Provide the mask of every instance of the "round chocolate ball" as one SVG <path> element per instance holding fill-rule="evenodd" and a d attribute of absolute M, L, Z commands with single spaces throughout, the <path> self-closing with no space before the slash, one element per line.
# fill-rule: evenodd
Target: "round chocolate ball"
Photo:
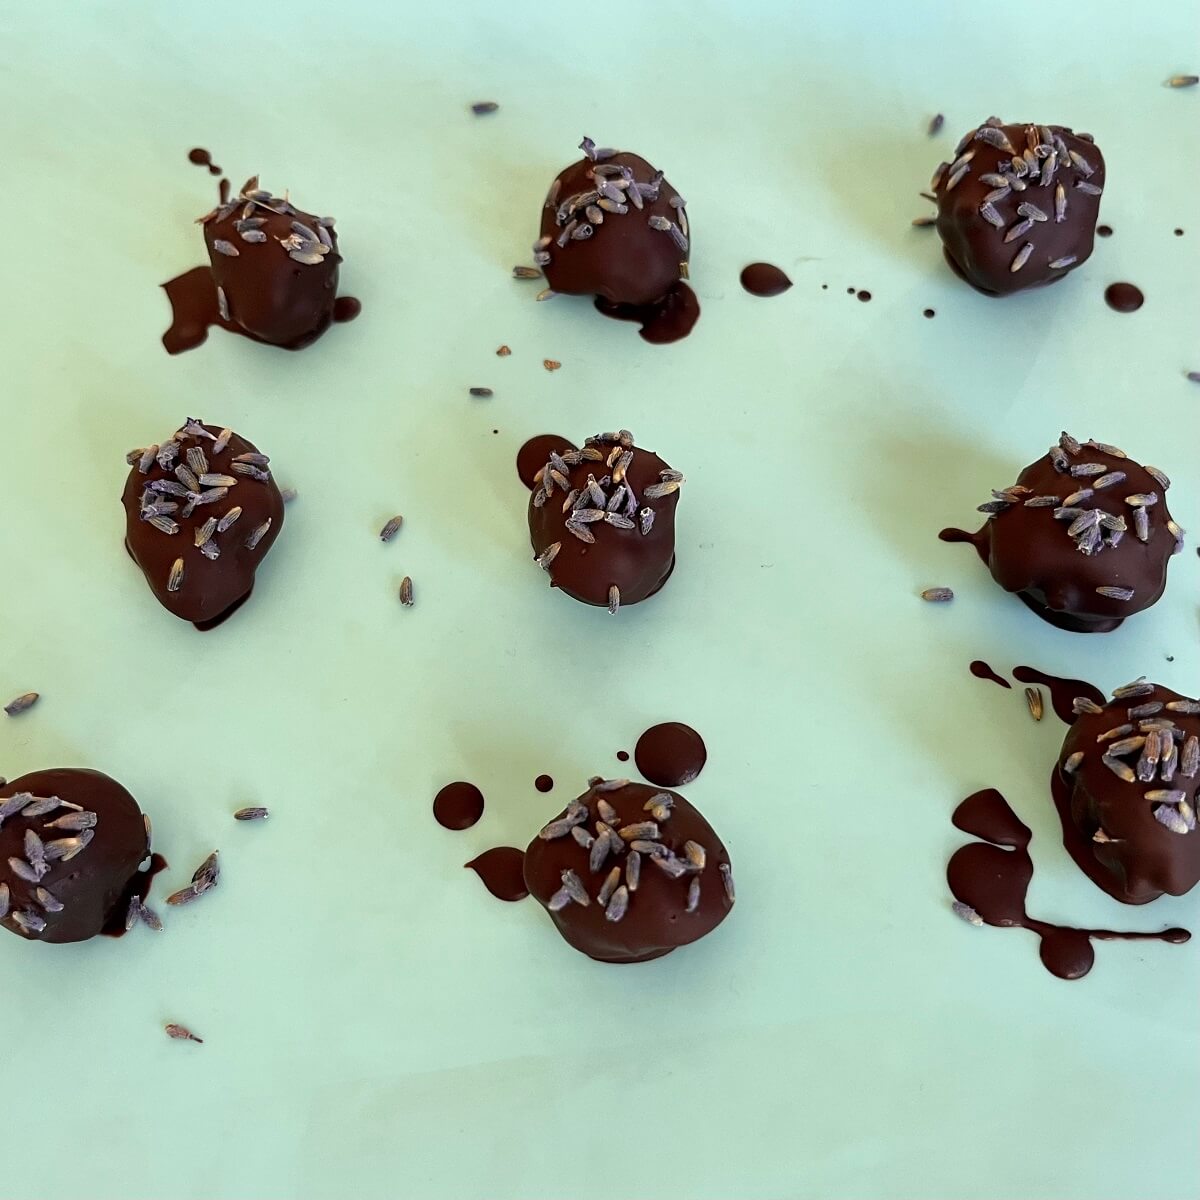
<path fill-rule="evenodd" d="M 251 337 L 276 345 L 295 349 L 315 339 L 327 328 L 333 317 L 340 261 L 332 220 L 298 210 L 287 200 L 259 188 L 257 176 L 247 181 L 240 193 L 201 219 L 221 317 L 235 324 Z"/>
<path fill-rule="evenodd" d="M 586 157 L 563 170 L 553 181 L 545 202 L 539 239 L 534 246 L 535 263 L 542 268 L 550 289 L 557 293 L 597 295 L 613 305 L 647 306 L 660 302 L 681 278 L 686 278 L 689 249 L 689 228 L 683 199 L 648 161 L 635 154 L 597 147 L 586 137 L 581 145 Z"/>
<path fill-rule="evenodd" d="M 226 617 L 250 595 L 256 570 L 281 530 L 284 513 L 283 498 L 269 470 L 269 460 L 254 445 L 230 431 L 190 419 L 163 443 L 133 451 L 126 457 L 132 466 L 121 498 L 126 514 L 126 546 L 161 604 L 178 617 L 206 627 Z"/>
<path fill-rule="evenodd" d="M 1082 444 L 1065 433 L 1049 453 L 1022 470 L 1015 485 L 993 493 L 993 499 L 980 506 L 989 519 L 973 540 L 996 581 L 1045 619 L 1060 628 L 1082 632 L 1105 632 L 1117 628 L 1125 618 L 1155 604 L 1165 589 L 1169 559 L 1183 547 L 1183 530 L 1172 520 L 1164 497 L 1171 481 L 1158 468 L 1139 465 L 1118 448 L 1091 440 Z"/>
<path fill-rule="evenodd" d="M 62 768 L 31 773 L 0 787 L 0 925 L 26 939 L 66 943 L 87 940 L 117 921 L 122 927 L 132 888 L 143 874 L 138 868 L 151 852 L 147 822 L 133 797 L 118 782 L 95 770 Z"/>
<path fill-rule="evenodd" d="M 627 781 L 593 779 L 588 790 L 541 830 L 525 851 L 524 876 L 528 891 L 546 908 L 560 933 L 571 946 L 598 961 L 620 963 L 648 961 L 705 936 L 725 918 L 735 902 L 729 854 L 705 818 L 681 794 Z"/>
<path fill-rule="evenodd" d="M 1029 124 L 1005 124 L 991 117 L 985 124 L 967 133 L 957 146 L 953 162 L 940 164 L 931 183 L 938 202 L 937 227 L 948 263 L 970 284 L 988 294 L 1003 295 L 1063 278 L 1091 256 L 1105 174 L 1104 158 L 1090 138 L 1064 127 Z"/>
<path fill-rule="evenodd" d="M 528 516 L 535 561 L 549 574 L 551 585 L 586 604 L 607 606 L 614 614 L 622 604 L 634 604 L 656 593 L 664 584 L 675 566 L 674 514 L 683 477 L 652 452 L 636 447 L 629 431 L 589 437 L 581 450 L 565 444 L 560 452 L 552 450 L 546 463 L 535 475 Z"/>
<path fill-rule="evenodd" d="M 1183 895 L 1200 881 L 1200 832 L 1196 832 L 1197 777 L 1200 772 L 1200 702 L 1142 679 L 1117 690 L 1112 701 L 1102 706 L 1084 697 L 1074 702 L 1078 715 L 1067 734 L 1058 762 L 1056 789 L 1067 847 L 1091 878 L 1117 899 L 1130 904 L 1146 903 L 1164 894 Z"/>

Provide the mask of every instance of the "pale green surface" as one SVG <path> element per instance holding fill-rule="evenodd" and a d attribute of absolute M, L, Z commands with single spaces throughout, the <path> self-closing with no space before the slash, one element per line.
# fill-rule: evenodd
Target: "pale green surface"
<path fill-rule="evenodd" d="M 953 804 L 978 786 L 1002 787 L 1035 831 L 1033 912 L 1133 929 L 1200 923 L 1196 895 L 1129 911 L 1092 888 L 1061 852 L 1045 782 L 1062 730 L 965 670 L 975 656 L 1119 683 L 1139 672 L 1196 691 L 1197 563 L 1192 549 L 1174 563 L 1167 599 L 1117 634 L 1091 640 L 1051 630 L 993 587 L 968 550 L 935 541 L 1066 427 L 1120 444 L 1175 475 L 1174 515 L 1198 529 L 1196 346 L 1198 90 L 1170 93 L 1161 80 L 1197 64 L 1194 5 L 1077 4 L 1073 21 L 1043 4 L 656 4 L 551 5 L 7 3 L 0 9 L 5 184 L 0 692 L 42 691 L 39 708 L 0 727 L 2 772 L 86 763 L 121 779 L 152 814 L 173 887 L 216 845 L 226 868 L 219 892 L 167 918 L 167 933 L 62 948 L 0 938 L 5 1119 L 0 1125 L 0 1195 L 55 1200 L 298 1197 L 971 1198 L 1176 1200 L 1200 1194 L 1195 1138 L 1200 1098 L 1199 945 L 1102 944 L 1090 978 L 1068 985 L 1042 971 L 1031 935 L 968 928 L 949 915 L 944 878 Z M 737 863 L 740 905 L 716 935 L 687 951 L 636 969 L 600 967 L 566 949 L 534 904 L 499 905 L 460 864 L 486 846 L 523 840 L 649 722 L 674 717 L 704 732 L 710 765 L 689 793 L 719 828 Z M 992 112 L 1093 130 L 1110 164 L 1102 215 L 1117 233 L 1063 286 L 1002 304 L 974 295 L 943 268 L 933 233 L 908 228 L 931 170 L 964 128 Z M 272 455 L 281 481 L 301 490 L 250 606 L 205 637 L 162 612 L 121 550 L 123 454 L 194 414 L 234 426 Z M 649 155 L 689 200 L 703 318 L 692 339 L 663 350 L 572 301 L 538 305 L 507 268 L 526 258 L 543 189 L 583 134 Z M 222 335 L 177 360 L 162 353 L 163 279 L 201 260 L 192 218 L 208 208 L 213 184 L 184 158 L 199 143 L 227 168 L 340 218 L 344 290 L 364 300 L 364 316 L 297 357 Z M 551 594 L 529 560 L 513 453 L 529 433 L 583 435 L 621 423 L 686 472 L 677 572 L 663 595 L 614 619 Z M 435 788 L 456 776 L 482 784 L 489 811 L 469 833 L 447 834 L 428 815 Z M 788 268 L 797 286 L 773 302 L 745 296 L 736 273 L 757 256 Z M 1103 285 L 1122 277 L 1143 285 L 1148 304 L 1132 318 L 1105 309 Z M 185 1021 L 208 1040 L 202 1048 L 167 1041 L 162 1022 Z M 234 826 L 231 810 L 269 803 L 268 826 Z M 915 599 L 931 583 L 960 593 L 949 609 Z M 373 535 L 396 509 L 407 524 L 387 548 Z M 412 574 L 418 606 L 401 610 L 394 589 Z M 504 107 L 483 121 L 465 107 L 487 97 Z M 932 143 L 923 125 L 940 108 L 948 126 Z M 543 769 L 559 782 L 549 798 L 531 788 Z"/>

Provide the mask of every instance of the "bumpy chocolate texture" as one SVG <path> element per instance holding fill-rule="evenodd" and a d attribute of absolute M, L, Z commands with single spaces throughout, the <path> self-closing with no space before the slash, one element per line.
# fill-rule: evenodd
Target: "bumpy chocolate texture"
<path fill-rule="evenodd" d="M 256 339 L 276 345 L 294 348 L 316 339 L 331 323 L 337 288 L 340 258 L 332 218 L 323 218 L 298 210 L 286 198 L 276 197 L 259 187 L 257 176 L 247 181 L 240 194 L 200 219 L 210 259 L 220 315 Z"/>
<path fill-rule="evenodd" d="M 131 884 L 137 880 L 140 865 L 151 852 L 148 825 L 134 798 L 118 783 L 100 772 L 81 769 L 53 769 L 23 776 L 0 787 L 0 925 L 26 939 L 54 942 L 74 942 L 91 938 L 115 921 L 123 925 Z"/>
<path fill-rule="evenodd" d="M 572 947 L 597 960 L 618 963 L 648 961 L 705 936 L 725 918 L 735 902 L 732 871 L 727 850 L 703 816 L 680 794 L 627 781 L 594 779 L 585 793 L 545 827 L 526 849 L 523 872 L 528 892 L 547 908 L 561 935 Z"/>
<path fill-rule="evenodd" d="M 160 603 L 178 617 L 201 625 L 223 617 L 251 594 L 255 572 L 281 530 L 284 512 L 283 499 L 270 473 L 267 456 L 235 433 L 190 419 L 164 443 L 129 452 L 127 459 L 132 467 L 121 498 L 126 512 L 126 545 Z"/>
<path fill-rule="evenodd" d="M 949 265 L 980 291 L 1001 295 L 1061 279 L 1091 256 L 1105 174 L 1104 158 L 1089 136 L 1062 127 L 1027 124 L 1003 124 L 995 117 L 967 134 L 956 147 L 954 162 L 940 164 L 931 185 L 938 202 L 937 227 Z"/>
<path fill-rule="evenodd" d="M 1013 486 L 993 493 L 993 499 L 979 507 L 990 519 L 976 537 L 976 545 L 996 581 L 1053 625 L 1080 632 L 1104 632 L 1117 628 L 1123 619 L 1154 604 L 1165 590 L 1169 559 L 1182 548 L 1184 531 L 1172 520 L 1164 498 L 1171 481 L 1157 468 L 1139 465 L 1116 447 L 1092 441 L 1080 443 L 1065 432 L 1049 453 L 1024 469 Z"/>
<path fill-rule="evenodd" d="M 664 585 L 675 565 L 674 514 L 684 477 L 652 452 L 636 447 L 629 431 L 589 437 L 581 451 L 568 447 L 552 455 L 536 476 L 528 513 L 531 540 L 536 562 L 549 574 L 552 586 L 589 605 L 607 605 L 614 614 L 622 604 L 634 604 L 654 594 Z"/>
<path fill-rule="evenodd" d="M 1200 881 L 1200 834 L 1196 827 L 1197 788 L 1200 771 L 1200 702 L 1140 679 L 1114 692 L 1114 700 L 1103 707 L 1083 697 L 1074 702 L 1078 717 L 1066 737 L 1059 760 L 1060 778 L 1069 790 L 1069 818 L 1080 835 L 1089 841 L 1095 867 L 1088 874 L 1121 902 L 1145 904 L 1163 894 L 1183 895 Z"/>
<path fill-rule="evenodd" d="M 686 277 L 689 249 L 689 228 L 683 199 L 647 161 L 634 154 L 599 148 L 586 137 L 580 145 L 586 156 L 557 175 L 546 198 L 539 239 L 534 246 L 534 259 L 546 277 L 549 293 L 595 294 L 616 305 L 648 306 L 662 300 L 677 281 Z"/>

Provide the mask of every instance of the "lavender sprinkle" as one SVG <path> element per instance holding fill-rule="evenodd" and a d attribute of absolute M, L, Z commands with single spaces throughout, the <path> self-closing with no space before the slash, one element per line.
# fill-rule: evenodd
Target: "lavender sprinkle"
<path fill-rule="evenodd" d="M 38 701 L 40 694 L 36 692 L 29 692 L 17 697 L 4 706 L 5 713 L 11 717 L 26 711 Z"/>

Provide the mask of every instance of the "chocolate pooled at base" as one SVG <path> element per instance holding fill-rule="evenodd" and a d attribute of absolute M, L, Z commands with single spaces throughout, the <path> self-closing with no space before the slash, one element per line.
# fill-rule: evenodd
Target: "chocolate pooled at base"
<path fill-rule="evenodd" d="M 134 798 L 116 781 L 94 770 L 61 768 L 27 774 L 0 787 L 0 925 L 26 939 L 60 943 L 86 940 L 105 930 L 130 902 L 130 887 L 142 873 L 139 867 L 150 854 L 149 826 Z"/>
<path fill-rule="evenodd" d="M 994 295 L 1003 295 L 1063 278 L 1091 256 L 1105 176 L 1104 158 L 1088 135 L 1077 134 L 1065 127 L 1016 123 L 1006 125 L 995 116 L 960 139 L 953 162 L 940 164 L 930 184 L 938 203 L 937 228 L 949 265 L 976 289 Z"/>
<path fill-rule="evenodd" d="M 680 794 L 628 781 L 597 779 L 535 838 L 525 851 L 524 878 L 529 891 L 547 910 L 562 936 L 571 946 L 596 960 L 617 963 L 647 962 L 706 935 L 727 916 L 735 900 L 729 854 L 705 818 Z"/>
<path fill-rule="evenodd" d="M 682 280 L 688 277 L 690 230 L 684 201 L 658 171 L 639 155 L 598 147 L 586 136 L 580 146 L 586 157 L 563 170 L 552 183 L 544 205 L 539 238 L 533 247 L 534 260 L 550 285 L 537 297 L 544 300 L 556 294 L 593 295 L 605 315 L 644 321 L 648 341 L 670 341 L 687 335 L 699 314 L 699 306 Z M 653 326 L 658 312 L 670 315 L 655 333 Z"/>
<path fill-rule="evenodd" d="M 282 528 L 284 509 L 283 498 L 270 472 L 268 456 L 237 434 L 190 419 L 164 443 L 133 451 L 126 457 L 132 466 L 121 498 L 126 514 L 126 546 L 160 603 L 176 616 L 199 625 L 211 625 L 239 605 L 252 591 L 255 573 Z"/>
<path fill-rule="evenodd" d="M 1093 441 L 1081 443 L 1064 432 L 1050 452 L 1024 469 L 1013 486 L 993 492 L 993 499 L 978 507 L 989 516 L 986 524 L 974 535 L 955 530 L 943 531 L 943 540 L 970 540 L 1000 586 L 1017 594 L 1032 610 L 1057 627 L 1079 632 L 1110 632 L 1126 618 L 1154 604 L 1165 591 L 1169 559 L 1182 549 L 1184 531 L 1172 519 L 1164 501 L 1170 479 L 1157 468 L 1138 464 L 1116 447 Z"/>
<path fill-rule="evenodd" d="M 1200 702 L 1141 679 L 1114 691 L 1113 700 L 1101 706 L 1087 696 L 1075 700 L 1077 716 L 1064 741 L 1055 774 L 1054 791 L 1063 825 L 1064 843 L 1090 879 L 1123 903 L 1143 904 L 1164 894 L 1183 895 L 1200 881 L 1200 838 L 1196 818 L 1198 777 L 1200 773 Z"/>
<path fill-rule="evenodd" d="M 635 447 L 632 434 L 626 430 L 589 437 L 581 450 L 567 445 L 560 452 L 551 450 L 544 466 L 536 474 L 527 517 L 536 562 L 550 575 L 550 584 L 583 603 L 607 607 L 615 614 L 620 606 L 640 602 L 657 592 L 670 576 L 675 564 L 674 514 L 684 477 L 652 452 Z"/>
<path fill-rule="evenodd" d="M 295 208 L 286 197 L 277 197 L 260 187 L 257 175 L 246 182 L 239 194 L 200 218 L 216 291 L 219 316 L 255 339 L 286 348 L 298 348 L 316 339 L 333 321 L 340 262 L 333 218 L 319 217 Z"/>

